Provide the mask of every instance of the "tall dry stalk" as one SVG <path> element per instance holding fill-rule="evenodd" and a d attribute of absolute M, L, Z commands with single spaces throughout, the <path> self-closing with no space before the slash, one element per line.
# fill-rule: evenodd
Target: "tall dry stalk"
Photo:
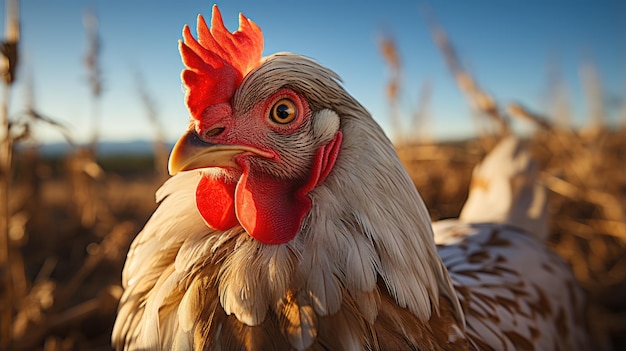
<path fill-rule="evenodd" d="M 101 42 L 98 31 L 98 20 L 95 12 L 92 10 L 84 13 L 83 22 L 87 37 L 88 49 L 85 58 L 85 63 L 88 74 L 88 78 L 92 99 L 92 128 L 91 147 L 95 152 L 99 136 L 100 110 L 100 101 L 102 93 L 102 75 L 100 63 Z"/>
<path fill-rule="evenodd" d="M 571 123 L 571 111 L 569 95 L 567 87 L 563 79 L 561 71 L 561 65 L 559 61 L 555 60 L 551 60 L 548 65 L 547 73 L 548 85 L 548 89 L 547 94 L 548 100 L 546 105 L 549 106 L 549 114 L 553 116 L 553 123 L 555 128 L 562 130 L 566 130 L 570 129 Z"/>
<path fill-rule="evenodd" d="M 423 84 L 420 90 L 417 102 L 417 106 L 413 114 L 411 124 L 409 131 L 416 134 L 422 144 L 432 144 L 434 140 L 431 134 L 431 128 L 429 108 L 432 92 L 432 82 L 428 80 L 423 83 Z"/>
<path fill-rule="evenodd" d="M 428 119 L 429 115 L 427 109 L 431 94 L 431 85 L 428 81 L 423 84 L 419 93 L 417 102 L 417 106 L 411 115 L 411 119 L 407 130 L 403 122 L 400 100 L 403 87 L 403 67 L 400 57 L 400 53 L 395 41 L 391 36 L 385 35 L 379 41 L 379 49 L 383 58 L 390 70 L 390 77 L 386 87 L 386 95 L 390 106 L 389 118 L 393 135 L 394 143 L 399 146 L 415 141 L 416 138 L 425 143 L 431 142 Z"/>
<path fill-rule="evenodd" d="M 600 79 L 596 67 L 591 63 L 584 63 L 579 66 L 579 74 L 583 86 L 585 98 L 588 109 L 588 123 L 586 127 L 586 131 L 595 134 L 605 128 L 605 119 L 604 102 Z"/>
<path fill-rule="evenodd" d="M 470 73 L 464 68 L 457 53 L 443 28 L 437 24 L 432 15 L 428 14 L 426 17 L 432 37 L 434 41 L 442 53 L 447 64 L 460 89 L 466 96 L 474 110 L 490 118 L 498 128 L 500 136 L 508 135 L 510 131 L 507 119 L 498 106 L 494 98 L 480 87 L 480 86 Z"/>
<path fill-rule="evenodd" d="M 524 120 L 529 121 L 543 130 L 550 130 L 553 128 L 547 119 L 547 118 L 531 111 L 523 105 L 516 103 L 509 104 L 507 109 L 510 116 L 518 118 Z"/>
<path fill-rule="evenodd" d="M 619 111 L 618 124 L 619 128 L 624 129 L 626 129 L 626 97 L 624 97 Z"/>
<path fill-rule="evenodd" d="M 391 76 L 386 88 L 386 93 L 390 108 L 390 112 L 389 119 L 394 136 L 395 144 L 404 144 L 404 137 L 400 115 L 399 102 L 399 96 L 401 89 L 402 66 L 399 53 L 394 39 L 387 35 L 379 41 L 379 48 L 381 53 L 391 72 Z"/>
<path fill-rule="evenodd" d="M 2 349 L 7 349 L 11 339 L 11 329 L 13 314 L 14 299 L 13 298 L 13 283 L 11 273 L 11 251 L 9 233 L 9 224 L 11 215 L 9 207 L 9 193 L 12 174 L 11 164 L 12 152 L 12 141 L 10 141 L 8 115 L 8 102 L 10 99 L 10 86 L 5 85 L 4 88 L 3 100 L 0 113 L 1 115 L 0 127 L 2 131 L 2 139 L 0 145 L 0 256 L 0 272 L 3 286 L 0 305 L 0 345 Z"/>
<path fill-rule="evenodd" d="M 79 147 L 76 155 L 70 159 L 70 166 L 73 178 L 74 193 L 76 209 L 84 228 L 92 228 L 95 224 L 99 203 L 98 189 L 96 181 L 103 176 L 102 170 L 97 163 L 97 146 L 99 139 L 100 104 L 102 92 L 102 76 L 99 59 L 101 50 L 101 44 L 98 32 L 98 22 L 94 11 L 87 11 L 84 16 L 83 20 L 87 38 L 88 49 L 84 61 L 87 69 L 88 79 L 92 100 L 92 110 L 91 115 L 92 133 L 89 147 Z"/>
<path fill-rule="evenodd" d="M 160 180 L 166 179 L 167 175 L 168 150 L 166 146 L 164 130 L 159 118 L 156 106 L 156 103 L 149 93 L 144 79 L 139 70 L 136 70 L 135 79 L 137 91 L 139 92 L 141 100 L 146 110 L 146 115 L 154 131 L 153 149 L 154 157 L 154 162 L 155 170 Z"/>
<path fill-rule="evenodd" d="M 11 212 L 9 206 L 9 194 L 11 187 L 13 146 L 10 130 L 9 111 L 11 92 L 16 73 L 18 61 L 19 25 L 19 5 L 18 0 L 6 0 L 5 39 L 2 44 L 3 64 L 1 73 L 4 81 L 4 91 L 2 105 L 0 109 L 0 204 L 0 265 L 3 285 L 0 310 L 0 347 L 7 350 L 12 342 L 11 331 L 15 301 L 11 261 L 12 250 L 9 235 L 9 229 L 11 217 Z"/>

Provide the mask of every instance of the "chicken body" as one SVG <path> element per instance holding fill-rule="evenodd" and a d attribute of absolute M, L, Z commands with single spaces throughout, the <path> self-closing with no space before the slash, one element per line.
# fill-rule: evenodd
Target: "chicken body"
<path fill-rule="evenodd" d="M 427 209 L 397 156 L 394 147 L 366 110 L 341 87 L 338 76 L 309 58 L 283 52 L 266 58 L 246 73 L 230 99 L 198 109 L 200 116 L 193 120 L 188 135 L 182 138 L 173 153 L 174 175 L 156 194 L 160 205 L 131 246 L 123 273 L 124 292 L 111 340 L 118 350 L 426 350 L 506 349 L 565 350 L 585 349 L 588 345 L 581 320 L 583 299 L 566 265 L 537 239 L 507 224 L 486 225 L 454 223 L 454 243 L 437 249 Z M 289 122 L 275 120 L 274 112 Z M 209 156 L 199 149 L 212 149 Z"/>
<path fill-rule="evenodd" d="M 537 166 L 524 142 L 512 136 L 508 136 L 499 142 L 496 146 L 474 170 L 468 198 L 458 219 L 450 219 L 432 223 L 439 253 L 451 277 L 466 316 L 468 337 L 481 349 L 510 350 L 584 350 L 595 349 L 586 327 L 586 298 L 567 264 L 543 244 L 547 234 L 547 196 L 545 188 L 538 180 Z"/>

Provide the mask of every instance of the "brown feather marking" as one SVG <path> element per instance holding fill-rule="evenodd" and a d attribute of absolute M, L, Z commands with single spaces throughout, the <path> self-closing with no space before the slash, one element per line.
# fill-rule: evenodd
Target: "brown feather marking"
<path fill-rule="evenodd" d="M 219 346 L 224 350 L 245 350 L 246 332 L 246 325 L 242 323 L 233 315 L 228 315 L 221 324 L 221 328 L 218 336 Z"/>
<path fill-rule="evenodd" d="M 291 345 L 298 349 L 304 349 L 310 347 L 317 337 L 318 318 L 313 308 L 306 302 L 302 292 L 296 293 L 292 290 L 288 291 L 279 308 L 281 314 L 283 318 L 281 318 L 281 329 L 288 339 Z"/>
<path fill-rule="evenodd" d="M 523 336 L 513 331 L 503 331 L 503 332 L 510 341 L 516 346 L 516 350 L 535 350 L 533 343 L 529 340 Z"/>
<path fill-rule="evenodd" d="M 194 345 L 197 350 L 214 350 L 218 345 L 222 350 L 275 351 L 289 350 L 293 348 L 281 330 L 277 316 L 273 313 L 269 313 L 263 322 L 257 326 L 248 326 L 242 323 L 233 315 L 227 315 L 219 303 L 216 293 L 215 298 L 211 300 L 211 304 L 204 309 L 200 320 L 196 327 Z"/>
<path fill-rule="evenodd" d="M 533 339 L 534 340 L 538 339 L 541 335 L 541 331 L 538 329 L 531 326 L 530 325 L 529 330 Z"/>
<path fill-rule="evenodd" d="M 275 351 L 290 349 L 291 347 L 284 335 L 281 334 L 278 320 L 274 314 L 269 314 L 268 316 L 261 325 L 252 327 L 246 326 L 243 328 L 246 333 L 244 337 L 245 350 L 252 351 L 264 351 L 277 350 Z"/>
<path fill-rule="evenodd" d="M 471 292 L 469 288 L 465 286 L 457 285 L 455 285 L 455 289 L 459 298 L 463 311 L 467 311 L 471 298 Z"/>
<path fill-rule="evenodd" d="M 538 296 L 538 300 L 534 303 L 529 303 L 529 307 L 533 312 L 538 314 L 544 318 L 545 318 L 553 313 L 552 308 L 550 302 L 543 291 L 542 288 L 535 285 L 534 288 Z"/>
<path fill-rule="evenodd" d="M 554 273 L 554 270 L 551 265 L 546 264 L 548 263 L 543 263 L 542 266 L 543 269 L 550 273 Z"/>
<path fill-rule="evenodd" d="M 511 245 L 511 244 L 510 240 L 505 239 L 500 236 L 500 230 L 498 229 L 494 229 L 491 233 L 490 237 L 488 239 L 485 243 L 485 246 L 503 247 L 507 247 Z"/>
<path fill-rule="evenodd" d="M 567 324 L 566 317 L 566 313 L 562 310 L 564 309 L 559 309 L 556 319 L 556 325 L 558 334 L 564 339 L 567 339 L 569 335 L 569 330 Z"/>
<path fill-rule="evenodd" d="M 240 322 L 233 314 L 226 317 L 219 334 L 219 345 L 221 350 L 274 351 L 289 350 L 293 348 L 280 332 L 279 324 L 276 315 L 269 314 L 261 325 L 255 326 L 248 326 Z"/>
<path fill-rule="evenodd" d="M 497 295 L 495 298 L 496 303 L 505 308 L 512 314 L 523 314 L 523 313 L 520 309 L 518 301 L 510 299 L 509 298 Z"/>
<path fill-rule="evenodd" d="M 374 351 L 380 349 L 372 342 L 367 339 L 368 335 L 373 337 L 376 341 L 373 331 L 372 325 L 367 322 L 367 318 L 360 309 L 358 299 L 352 296 L 345 290 L 343 296 L 342 308 L 335 314 L 331 316 L 320 317 L 319 330 L 319 334 L 313 349 L 328 350 L 337 350 L 354 349 L 354 345 L 350 342 L 356 343 L 361 348 L 366 348 Z M 370 347 L 365 347 L 368 342 Z"/>
<path fill-rule="evenodd" d="M 482 339 L 476 338 L 471 338 L 472 343 L 473 347 L 472 349 L 483 351 L 493 351 L 494 349 L 484 341 Z"/>
<path fill-rule="evenodd" d="M 198 318 L 195 325 L 194 334 L 194 345 L 201 350 L 208 349 L 213 349 L 215 346 L 216 334 L 219 329 L 219 325 L 221 325 L 227 316 L 226 314 L 219 304 L 219 301 L 216 289 L 208 286 L 203 286 L 203 295 L 205 303 L 201 311 L 199 311 Z"/>
<path fill-rule="evenodd" d="M 474 297 L 477 299 L 482 299 L 482 302 L 490 307 L 489 309 L 483 309 L 479 310 L 471 305 L 466 311 L 473 316 L 481 318 L 479 319 L 484 319 L 489 320 L 495 323 L 500 323 L 500 319 L 498 315 L 492 307 L 496 306 L 495 300 L 489 297 L 483 295 L 482 296 L 475 295 Z"/>
<path fill-rule="evenodd" d="M 468 262 L 474 264 L 479 264 L 484 262 L 490 259 L 491 256 L 486 252 L 484 251 L 480 251 L 470 254 L 467 258 Z"/>
<path fill-rule="evenodd" d="M 458 273 L 467 276 L 475 280 L 480 280 L 480 276 L 474 271 L 470 270 L 460 270 L 456 272 Z"/>
<path fill-rule="evenodd" d="M 381 283 L 379 281 L 379 288 L 381 288 L 381 307 L 374 328 L 377 339 L 378 347 L 383 350 L 469 350 L 469 344 L 462 332 L 462 328 L 458 325 L 453 313 L 453 306 L 446 296 L 440 296 L 439 314 L 433 313 L 430 320 L 424 322 L 420 320 L 406 308 L 400 308 Z"/>

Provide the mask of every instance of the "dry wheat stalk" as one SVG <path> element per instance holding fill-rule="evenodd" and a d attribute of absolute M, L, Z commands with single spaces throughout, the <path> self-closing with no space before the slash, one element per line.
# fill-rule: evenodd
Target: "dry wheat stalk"
<path fill-rule="evenodd" d="M 387 65 L 390 69 L 391 73 L 390 79 L 387 85 L 386 92 L 390 108 L 389 119 L 394 136 L 395 144 L 404 144 L 404 135 L 402 131 L 402 124 L 400 116 L 399 101 L 399 96 L 401 89 L 402 66 L 398 50 L 394 39 L 388 35 L 384 35 L 379 41 L 379 49 Z"/>
<path fill-rule="evenodd" d="M 84 14 L 83 21 L 87 37 L 88 50 L 84 60 L 87 70 L 92 100 L 92 136 L 89 148 L 79 148 L 77 154 L 69 161 L 73 179 L 75 207 L 83 226 L 91 229 L 95 224 L 100 205 L 99 201 L 97 180 L 103 179 L 104 174 L 97 162 L 97 146 L 99 139 L 100 104 L 103 87 L 99 56 L 101 52 L 101 44 L 98 32 L 98 22 L 94 11 L 88 11 Z"/>
<path fill-rule="evenodd" d="M 548 115 L 552 116 L 551 123 L 555 129 L 560 129 L 565 130 L 570 128 L 571 122 L 571 110 L 568 90 L 561 73 L 561 62 L 554 58 L 548 62 L 547 75 L 547 91 L 545 103 L 549 110 Z"/>
<path fill-rule="evenodd" d="M 532 112 L 528 109 L 522 105 L 517 103 L 511 103 L 508 107 L 508 113 L 513 117 L 515 117 L 532 122 L 537 126 L 545 130 L 551 130 L 552 126 L 545 117 L 544 117 Z"/>
<path fill-rule="evenodd" d="M 67 284 L 56 284 L 49 276 L 57 261 L 45 261 L 49 263 L 43 266 L 31 290 L 25 299 L 28 303 L 21 308 L 18 314 L 18 321 L 13 328 L 13 332 L 16 338 L 15 343 L 15 350 L 30 350 L 41 344 L 44 340 L 49 338 L 49 333 L 59 328 L 78 323 L 99 313 L 114 313 L 121 294 L 121 288 L 115 285 L 109 286 L 97 296 L 81 304 L 73 304 L 72 300 L 76 294 L 83 286 L 85 279 L 98 267 L 109 262 L 120 260 L 123 256 L 131 238 L 137 227 L 132 223 L 127 221 L 118 224 L 106 235 L 100 243 L 91 243 L 86 249 L 88 255 L 78 271 L 72 276 Z"/>
<path fill-rule="evenodd" d="M 140 95 L 140 98 L 146 110 L 146 114 L 149 123 L 154 129 L 154 139 L 153 143 L 154 161 L 155 170 L 159 179 L 163 180 L 167 178 L 168 174 L 167 171 L 168 153 L 169 153 L 166 147 L 165 134 L 157 113 L 156 103 L 148 91 L 148 86 L 145 82 L 143 77 L 140 72 L 141 71 L 136 70 L 135 78 L 136 88 Z"/>
<path fill-rule="evenodd" d="M 434 16 L 427 12 L 426 18 L 433 39 L 442 53 L 447 64 L 460 89 L 465 95 L 469 101 L 472 108 L 482 114 L 489 117 L 499 129 L 499 135 L 504 136 L 510 134 L 510 130 L 506 116 L 500 110 L 494 98 L 480 87 L 476 80 L 463 66 L 459 57 L 444 29 L 436 23 Z"/>
<path fill-rule="evenodd" d="M 431 133 L 429 106 L 431 100 L 432 90 L 432 82 L 428 80 L 422 84 L 418 98 L 417 106 L 414 112 L 410 127 L 408 131 L 416 134 L 422 144 L 432 144 L 434 141 L 433 137 Z"/>
<path fill-rule="evenodd" d="M 9 228 L 11 217 L 11 210 L 9 206 L 9 192 L 11 188 L 13 145 L 13 141 L 10 134 L 9 107 L 12 85 L 15 79 L 15 75 L 18 62 L 19 24 L 19 5 L 17 0 L 6 0 L 5 39 L 2 43 L 3 65 L 1 73 L 4 81 L 4 93 L 2 105 L 0 111 L 0 204 L 2 208 L 0 212 L 0 271 L 4 288 L 2 291 L 0 313 L 0 348 L 8 349 L 12 343 L 11 332 L 11 327 L 13 319 L 13 310 L 15 298 L 14 293 L 12 258 L 12 250 L 9 235 Z"/>
<path fill-rule="evenodd" d="M 412 142 L 417 138 L 423 143 L 432 143 L 432 139 L 428 125 L 429 115 L 427 110 L 431 95 L 432 89 L 432 84 L 428 81 L 424 82 L 418 95 L 417 106 L 411 115 L 410 125 L 408 129 L 405 128 L 403 121 L 400 105 L 400 99 L 403 87 L 402 76 L 403 78 L 403 67 L 400 57 L 400 53 L 395 41 L 390 35 L 383 35 L 379 41 L 379 49 L 383 58 L 390 70 L 390 77 L 386 89 L 386 96 L 390 106 L 389 118 L 392 130 L 394 143 L 399 147 Z"/>
<path fill-rule="evenodd" d="M 102 74 L 100 64 L 101 43 L 98 31 L 98 20 L 94 11 L 86 11 L 83 17 L 83 22 L 87 37 L 88 50 L 84 61 L 88 74 L 88 80 L 91 91 L 92 99 L 92 134 L 91 147 L 95 150 L 99 137 L 100 105 L 100 100 L 103 88 L 102 79 Z"/>
<path fill-rule="evenodd" d="M 586 63 L 580 64 L 579 71 L 580 78 L 583 83 L 584 96 L 588 107 L 588 123 L 585 129 L 589 133 L 595 134 L 606 127 L 605 123 L 604 100 L 599 76 L 596 67 L 591 63 Z"/>

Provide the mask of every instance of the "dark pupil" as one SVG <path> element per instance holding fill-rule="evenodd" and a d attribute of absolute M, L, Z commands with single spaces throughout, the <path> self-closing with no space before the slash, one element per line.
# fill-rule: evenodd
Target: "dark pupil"
<path fill-rule="evenodd" d="M 282 104 L 276 107 L 276 114 L 277 118 L 281 119 L 285 119 L 289 117 L 291 111 L 289 107 L 290 106 L 284 105 L 286 104 Z"/>

